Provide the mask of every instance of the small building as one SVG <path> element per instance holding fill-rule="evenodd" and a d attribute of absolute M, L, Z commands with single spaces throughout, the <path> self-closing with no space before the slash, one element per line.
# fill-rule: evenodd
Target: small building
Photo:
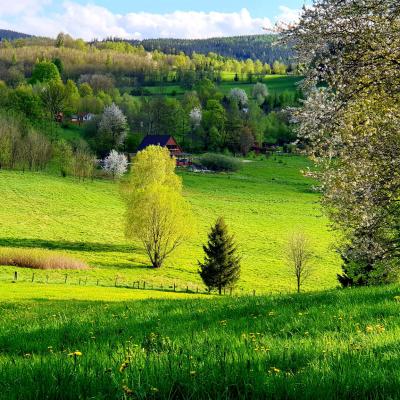
<path fill-rule="evenodd" d="M 178 166 L 187 166 L 193 164 L 189 155 L 184 153 L 182 149 L 172 135 L 147 135 L 142 141 L 138 147 L 137 152 L 142 151 L 147 147 L 151 145 L 159 146 L 168 148 L 171 156 L 175 158 Z"/>
<path fill-rule="evenodd" d="M 94 114 L 90 113 L 83 113 L 83 112 L 71 116 L 71 120 L 70 122 L 74 124 L 80 125 L 84 123 L 89 122 L 94 118 Z"/>

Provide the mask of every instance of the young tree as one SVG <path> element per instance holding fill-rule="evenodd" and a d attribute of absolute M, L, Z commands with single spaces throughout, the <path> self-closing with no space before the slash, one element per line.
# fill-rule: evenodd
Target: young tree
<path fill-rule="evenodd" d="M 67 93 L 65 87 L 61 81 L 52 80 L 44 84 L 39 86 L 39 95 L 43 103 L 45 109 L 49 114 L 51 118 L 57 120 L 58 115 L 64 111 L 65 107 L 65 102 L 67 98 Z"/>
<path fill-rule="evenodd" d="M 157 146 L 150 146 L 137 154 L 132 165 L 130 183 L 125 187 L 124 194 L 127 206 L 126 215 L 126 236 L 131 239 L 135 239 L 141 241 L 154 268 L 160 268 L 168 256 L 189 237 L 192 231 L 192 215 L 188 204 L 182 195 L 182 185 L 181 180 L 175 173 L 175 161 L 170 155 L 168 149 Z"/>
<path fill-rule="evenodd" d="M 266 85 L 260 82 L 258 82 L 253 88 L 252 95 L 256 100 L 259 105 L 262 105 L 269 94 L 268 89 Z"/>
<path fill-rule="evenodd" d="M 208 243 L 202 247 L 205 253 L 205 258 L 203 262 L 199 262 L 199 274 L 207 287 L 211 290 L 217 289 L 220 295 L 224 287 L 231 287 L 238 281 L 240 274 L 240 258 L 237 254 L 237 250 L 233 236 L 229 235 L 224 219 L 219 217 L 208 236 Z"/>
<path fill-rule="evenodd" d="M 294 233 L 289 239 L 286 251 L 286 256 L 289 267 L 292 275 L 296 278 L 297 292 L 300 293 L 301 287 L 305 280 L 308 279 L 312 271 L 309 262 L 312 257 L 312 253 L 310 249 L 310 245 L 308 240 L 306 236 L 302 233 Z"/>
<path fill-rule="evenodd" d="M 104 160 L 103 169 L 112 175 L 113 179 L 121 177 L 127 170 L 128 166 L 128 161 L 125 155 L 114 150 L 112 150 L 108 156 Z"/>
<path fill-rule="evenodd" d="M 126 138 L 128 130 L 128 126 L 126 117 L 122 112 L 119 107 L 113 103 L 105 109 L 99 125 L 99 131 L 101 143 L 101 150 L 104 151 L 109 150 L 113 148 L 120 148 L 124 142 Z"/>

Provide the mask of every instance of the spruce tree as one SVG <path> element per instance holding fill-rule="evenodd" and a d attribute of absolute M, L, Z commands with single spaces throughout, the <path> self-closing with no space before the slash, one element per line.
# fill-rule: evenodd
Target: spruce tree
<path fill-rule="evenodd" d="M 233 236 L 229 235 L 224 219 L 221 216 L 216 222 L 215 226 L 211 228 L 211 231 L 208 236 L 208 244 L 203 246 L 205 257 L 203 263 L 199 262 L 199 273 L 206 286 L 211 290 L 217 289 L 220 295 L 223 288 L 233 285 L 239 279 L 240 271 L 240 258 L 237 254 L 237 250 Z"/>

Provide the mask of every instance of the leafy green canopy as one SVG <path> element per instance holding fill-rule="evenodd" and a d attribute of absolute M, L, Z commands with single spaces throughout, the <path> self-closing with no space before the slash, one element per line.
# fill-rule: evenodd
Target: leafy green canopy
<path fill-rule="evenodd" d="M 321 180 L 325 206 L 334 224 L 343 234 L 343 240 L 339 250 L 345 263 L 342 284 L 366 284 L 386 282 L 397 277 L 400 252 L 400 210 L 398 204 L 400 193 L 400 135 L 399 131 L 400 99 L 400 77 L 399 73 L 400 45 L 400 20 L 398 0 L 321 0 L 311 9 L 305 10 L 299 24 L 285 33 L 286 39 L 296 46 L 300 60 L 309 66 L 304 86 L 310 94 L 302 109 L 294 111 L 294 118 L 298 125 L 298 132 L 319 167 L 318 176 Z"/>

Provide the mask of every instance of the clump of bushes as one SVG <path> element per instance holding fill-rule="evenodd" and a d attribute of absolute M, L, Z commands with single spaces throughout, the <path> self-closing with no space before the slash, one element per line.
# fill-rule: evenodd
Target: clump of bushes
<path fill-rule="evenodd" d="M 2 249 L 0 252 L 0 265 L 5 266 L 12 266 L 26 268 L 48 270 L 54 269 L 55 270 L 81 270 L 90 268 L 85 262 L 70 257 L 65 255 L 48 251 L 33 249 Z"/>
<path fill-rule="evenodd" d="M 198 158 L 195 163 L 201 167 L 214 171 L 219 172 L 234 172 L 239 170 L 242 166 L 240 161 L 232 157 L 221 154 L 210 153 L 206 153 Z"/>

